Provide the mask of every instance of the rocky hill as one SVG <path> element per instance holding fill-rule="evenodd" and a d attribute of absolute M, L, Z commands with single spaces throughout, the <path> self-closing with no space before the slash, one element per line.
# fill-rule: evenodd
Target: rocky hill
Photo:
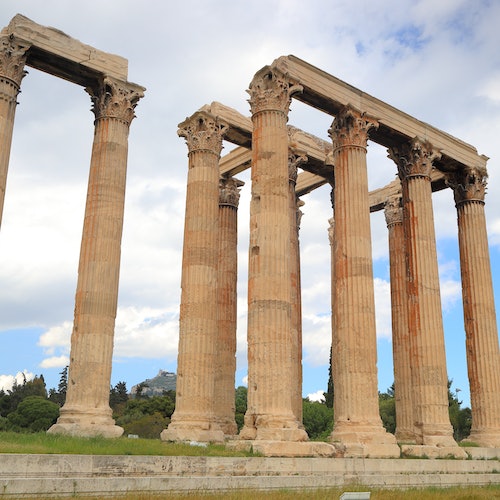
<path fill-rule="evenodd" d="M 144 380 L 144 381 L 136 385 L 132 386 L 130 392 L 132 396 L 136 395 L 138 387 L 142 385 L 142 396 L 161 396 L 164 391 L 175 390 L 176 388 L 176 374 L 163 370 L 159 370 L 158 374 L 153 378 Z"/>

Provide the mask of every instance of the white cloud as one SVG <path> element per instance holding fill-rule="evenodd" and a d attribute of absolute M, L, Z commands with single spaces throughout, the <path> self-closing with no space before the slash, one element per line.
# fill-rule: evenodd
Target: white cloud
<path fill-rule="evenodd" d="M 306 396 L 310 401 L 323 402 L 325 401 L 324 391 L 322 390 L 318 390 L 317 392 L 311 393 Z"/>
<path fill-rule="evenodd" d="M 55 356 L 47 358 L 46 358 L 41 362 L 39 366 L 42 368 L 62 368 L 69 365 L 69 357 L 67 356 L 62 355 L 60 356 Z"/>
<path fill-rule="evenodd" d="M 23 372 L 19 372 L 15 375 L 0 375 L 0 390 L 6 391 L 11 390 L 15 383 L 19 384 L 23 384 L 24 380 L 28 381 L 33 380 L 34 374 L 26 370 L 21 371 Z"/>

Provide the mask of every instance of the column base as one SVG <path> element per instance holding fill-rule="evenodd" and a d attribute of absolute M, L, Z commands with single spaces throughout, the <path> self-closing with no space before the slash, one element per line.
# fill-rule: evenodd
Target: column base
<path fill-rule="evenodd" d="M 444 446 L 422 445 L 401 445 L 401 452 L 403 457 L 412 456 L 410 457 L 431 458 L 444 458 L 467 459 L 467 453 L 455 443 L 455 446 Z"/>
<path fill-rule="evenodd" d="M 305 442 L 262 440 L 236 440 L 227 442 L 226 447 L 231 450 L 252 452 L 260 454 L 267 457 L 333 457 L 337 454 L 334 446 L 328 443 L 322 442 Z"/>
<path fill-rule="evenodd" d="M 257 416 L 245 416 L 245 424 L 239 435 L 240 440 L 263 441 L 275 441 L 280 442 L 284 441 L 299 442 L 309 441 L 309 438 L 306 432 L 295 419 L 291 419 L 287 416 L 265 415 Z"/>
<path fill-rule="evenodd" d="M 162 441 L 185 442 L 189 442 L 193 441 L 207 443 L 223 443 L 225 439 L 224 433 L 218 426 L 208 422 L 194 422 L 184 421 L 180 422 L 173 422 L 159 434 Z"/>
<path fill-rule="evenodd" d="M 464 439 L 463 442 L 476 444 L 481 447 L 494 448 L 500 448 L 500 429 L 486 429 L 482 430 L 472 430 L 468 438 Z"/>
<path fill-rule="evenodd" d="M 408 431 L 402 430 L 404 431 L 398 431 L 396 428 L 395 436 L 397 443 L 402 444 L 416 444 L 416 438 L 414 432 Z"/>
<path fill-rule="evenodd" d="M 60 416 L 55 424 L 48 429 L 47 433 L 52 434 L 60 434 L 72 436 L 89 437 L 94 437 L 101 436 L 107 438 L 116 438 L 121 436 L 124 432 L 123 428 L 116 425 L 114 420 L 111 416 L 111 408 L 106 408 L 101 411 L 88 411 L 75 408 L 68 408 L 62 407 Z"/>
<path fill-rule="evenodd" d="M 336 449 L 336 456 L 347 458 L 396 458 L 400 457 L 400 449 L 396 442 L 395 436 L 385 431 L 384 427 L 376 425 L 342 424 L 337 424 L 330 437 L 330 441 Z"/>

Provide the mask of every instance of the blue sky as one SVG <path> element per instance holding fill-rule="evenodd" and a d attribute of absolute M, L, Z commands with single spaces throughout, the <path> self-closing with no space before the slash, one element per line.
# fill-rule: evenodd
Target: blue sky
<path fill-rule="evenodd" d="M 183 220 L 188 153 L 184 140 L 177 137 L 177 124 L 205 104 L 216 100 L 249 115 L 246 90 L 255 72 L 281 55 L 293 54 L 380 99 L 475 146 L 480 154 L 488 155 L 489 183 L 486 210 L 496 303 L 500 296 L 500 103 L 499 2 L 471 0 L 334 0 L 330 2 L 293 0 L 256 0 L 252 2 L 187 0 L 183 3 L 155 0 L 140 5 L 130 0 L 71 2 L 57 0 L 1 0 L 0 25 L 4 27 L 17 12 L 41 24 L 55 27 L 94 47 L 129 59 L 129 79 L 148 88 L 130 130 L 127 193 L 112 384 L 126 380 L 128 388 L 163 369 L 176 370 Z M 17 373 L 43 374 L 49 388 L 57 386 L 60 371 L 67 364 L 93 127 L 90 98 L 81 88 L 28 68 L 19 97 L 0 240 L 0 385 L 7 387 Z M 326 229 L 331 212 L 328 189 L 322 188 L 304 198 L 301 240 L 304 349 L 304 395 L 326 390 L 330 341 L 330 253 Z M 465 354 L 455 210 L 449 190 L 433 195 L 440 270 L 448 372 L 465 403 L 469 400 Z M 385 391 L 393 382 L 392 368 L 387 243 L 387 232 L 382 212 L 371 216 L 377 313 L 379 388 Z M 246 375 L 246 286 L 248 235 L 249 176 L 245 172 L 240 207 L 238 353 L 237 386 Z M 332 118 L 293 101 L 289 123 L 327 140 Z M 368 156 L 369 187 L 377 188 L 393 180 L 397 171 L 384 149 L 370 142 Z M 233 147 L 226 143 L 223 155 Z"/>

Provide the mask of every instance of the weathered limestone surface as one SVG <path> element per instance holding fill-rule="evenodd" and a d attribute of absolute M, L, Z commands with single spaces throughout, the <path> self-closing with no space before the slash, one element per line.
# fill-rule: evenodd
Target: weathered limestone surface
<path fill-rule="evenodd" d="M 413 392 L 412 397 L 415 436 L 417 445 L 438 446 L 444 454 L 444 448 L 458 448 L 453 438 L 453 431 L 449 420 L 446 363 L 439 280 L 432 205 L 430 174 L 433 160 L 437 155 L 429 142 L 415 139 L 405 144 L 390 149 L 390 155 L 397 164 L 403 190 L 404 227 L 408 260 L 408 280 L 407 284 L 408 304 L 408 320 L 410 332 L 410 348 Z"/>
<path fill-rule="evenodd" d="M 384 430 L 379 413 L 376 359 L 377 355 L 376 344 L 375 314 L 368 193 L 368 184 L 366 164 L 366 149 L 369 130 L 377 125 L 374 119 L 350 107 L 345 107 L 336 117 L 330 130 L 333 143 L 333 161 L 335 166 L 334 209 L 335 217 L 334 240 L 334 271 L 335 287 L 333 293 L 334 332 L 332 350 L 332 373 L 335 386 L 334 411 L 334 428 L 330 440 L 343 450 L 344 456 L 377 456 L 382 457 L 399 456 L 399 450 L 394 437 Z"/>
<path fill-rule="evenodd" d="M 67 35 L 58 29 L 42 26 L 19 14 L 11 20 L 8 26 L 4 28 L 0 34 L 6 36 L 13 35 L 22 44 L 29 47 L 27 65 L 84 86 L 97 81 L 105 75 L 123 81 L 127 81 L 128 61 L 120 56 L 104 52 L 83 43 Z"/>
<path fill-rule="evenodd" d="M 178 441 L 188 440 L 222 442 L 224 434 L 215 416 L 215 371 L 218 364 L 218 313 L 217 308 L 218 294 L 219 222 L 219 159 L 226 125 L 205 111 L 199 111 L 179 125 L 179 135 L 185 137 L 189 151 L 189 159 L 182 268 L 179 343 L 177 375 L 176 407 L 168 428 L 161 433 L 161 440 Z"/>
<path fill-rule="evenodd" d="M 13 37 L 12 38 L 2 32 L 0 35 L 0 225 L 2 220 L 3 209 L 13 131 L 15 112 L 17 104 L 17 97 L 20 91 L 20 86 L 22 78 L 27 74 L 24 68 L 26 61 L 26 55 L 29 45 L 22 42 Z"/>
<path fill-rule="evenodd" d="M 471 433 L 468 439 L 483 446 L 500 448 L 500 357 L 496 316 L 484 208 L 484 202 L 487 180 L 487 175 L 485 169 L 468 169 L 449 176 L 449 184 L 453 188 L 457 210 L 460 259 L 463 296 L 464 318 L 466 334 L 466 350 L 471 399 L 472 419 Z"/>
<path fill-rule="evenodd" d="M 237 435 L 237 426 L 235 420 L 235 399 L 234 395 L 236 364 L 237 291 L 237 212 L 239 200 L 239 190 L 244 183 L 234 178 L 221 177 L 219 183 L 219 243 L 217 287 L 218 330 L 217 347 L 217 357 L 214 394 L 216 420 L 225 435 Z"/>
<path fill-rule="evenodd" d="M 398 441 L 408 443 L 415 442 L 415 434 L 413 428 L 413 416 L 411 374 L 411 368 L 412 362 L 410 350 L 410 339 L 408 323 L 407 291 L 406 284 L 407 265 L 403 221 L 403 212 L 400 195 L 386 200 L 385 215 L 388 231 L 390 271 L 392 327 L 393 359 L 395 387 L 396 429 L 395 435 Z"/>
<path fill-rule="evenodd" d="M 303 404 L 302 401 L 302 321 L 301 298 L 300 265 L 299 233 L 301 213 L 299 206 L 303 206 L 304 203 L 297 198 L 295 188 L 297 177 L 297 167 L 303 162 L 307 160 L 306 156 L 296 154 L 292 151 L 289 151 L 288 165 L 289 173 L 289 208 L 290 230 L 290 252 L 291 312 L 292 360 L 292 379 L 295 385 L 293 389 L 292 400 L 292 405 L 294 414 L 298 422 L 302 423 Z"/>
<path fill-rule="evenodd" d="M 134 115 L 134 109 L 142 95 L 135 86 L 129 86 L 108 77 L 100 88 L 88 89 L 91 95 L 95 117 L 95 129 L 80 257 L 70 358 L 66 404 L 62 408 L 57 423 L 49 429 L 50 433 L 114 437 L 122 434 L 123 429 L 115 425 L 109 405 L 109 391 L 111 375 L 113 344 L 117 303 L 125 193 L 129 127 Z"/>
<path fill-rule="evenodd" d="M 292 94 L 300 90 L 279 73 L 272 72 L 266 66 L 255 75 L 249 89 L 253 123 L 252 194 L 250 214 L 249 282 L 248 287 L 248 402 L 244 425 L 239 437 L 250 440 L 293 441 L 306 441 L 307 435 L 294 415 L 292 401 L 293 389 L 291 280 L 290 251 L 290 235 L 287 116 Z"/>
<path fill-rule="evenodd" d="M 166 491 L 187 493 L 197 491 L 222 492 L 226 490 L 237 490 L 250 489 L 256 491 L 302 489 L 316 490 L 320 488 L 349 487 L 354 483 L 368 487 L 387 488 L 418 488 L 434 486 L 440 487 L 500 484 L 497 460 L 438 460 L 348 459 L 324 457 L 313 458 L 261 457 L 231 457 L 121 456 L 38 455 L 0 454 L 0 476 L 3 497 L 40 496 L 81 496 L 88 495 L 103 497 L 134 492 L 160 494 Z M 482 448 L 469 448 L 474 453 Z M 305 443 L 282 443 L 296 445 Z"/>

